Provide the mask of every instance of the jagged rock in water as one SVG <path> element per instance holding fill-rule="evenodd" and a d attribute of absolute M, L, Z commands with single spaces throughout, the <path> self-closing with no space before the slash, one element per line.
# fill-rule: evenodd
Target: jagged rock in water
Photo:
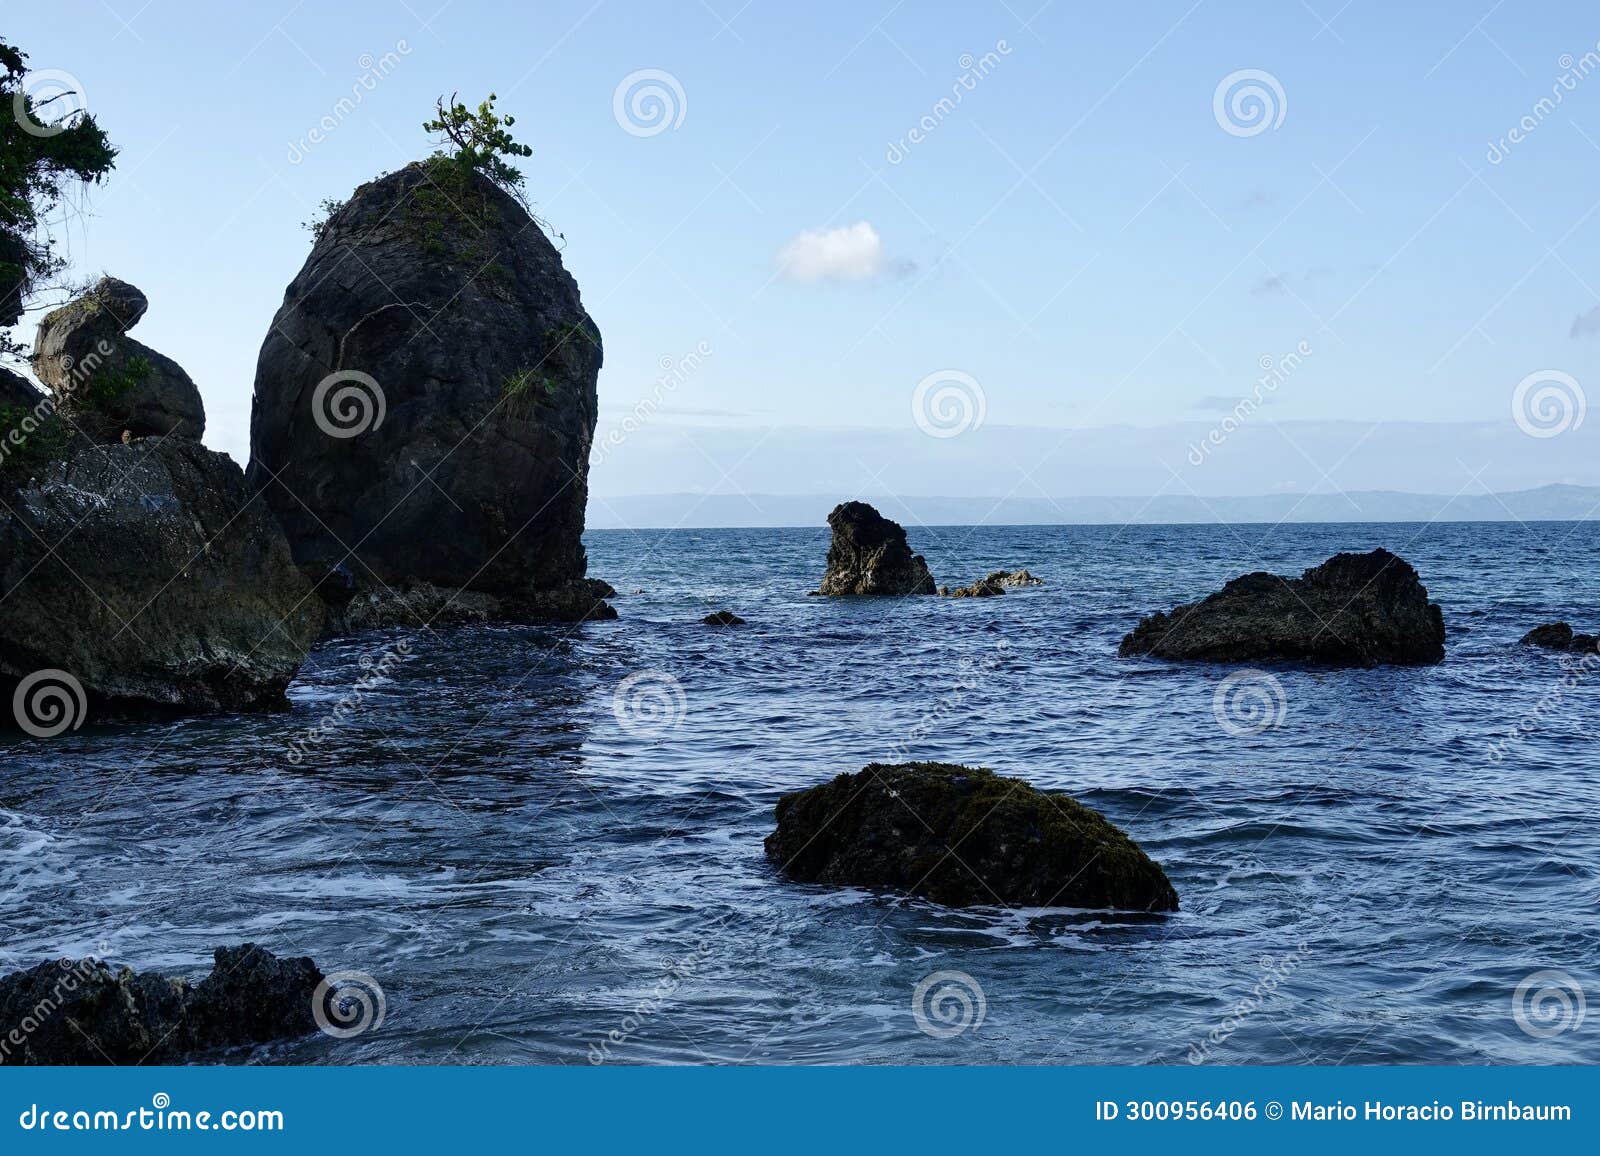
<path fill-rule="evenodd" d="M 710 626 L 730 626 L 745 625 L 745 620 L 730 611 L 723 610 L 714 612 L 702 619 L 702 624 Z"/>
<path fill-rule="evenodd" d="M 998 596 L 1005 595 L 1005 587 L 1000 583 L 986 578 L 977 581 L 967 586 L 954 588 L 946 587 L 940 588 L 939 593 L 944 596 L 956 598 L 977 597 L 977 598 Z"/>
<path fill-rule="evenodd" d="M 1146 617 L 1120 643 L 1119 654 L 1233 663 L 1273 659 L 1301 660 L 1347 667 L 1432 664 L 1443 660 L 1445 632 L 1441 609 L 1431 602 L 1413 567 L 1385 549 L 1363 554 L 1343 553 L 1293 579 L 1257 572 L 1229 581 L 1222 590 L 1200 601 Z"/>
<path fill-rule="evenodd" d="M 1557 622 L 1536 627 L 1520 639 L 1520 644 L 1559 651 L 1581 653 L 1593 653 L 1600 649 L 1600 639 L 1596 635 L 1575 633 L 1567 622 Z"/>
<path fill-rule="evenodd" d="M 311 254 L 289 287 L 259 354 L 252 421 L 250 478 L 282 521 L 296 560 L 333 605 L 335 628 L 344 618 L 339 602 L 370 595 L 396 602 L 389 612 L 403 615 L 410 588 L 435 587 L 491 596 L 490 615 L 608 616 L 586 598 L 583 532 L 590 447 L 597 415 L 596 382 L 602 359 L 601 338 L 555 248 L 522 206 L 486 178 L 437 159 L 413 164 L 364 185 L 322 225 Z"/>
<path fill-rule="evenodd" d="M 1043 584 L 1043 580 L 1032 575 L 1026 568 L 1013 571 L 995 571 L 986 576 L 982 581 L 986 583 L 996 584 L 1000 586 L 1014 588 L 1038 586 Z"/>
<path fill-rule="evenodd" d="M 830 596 L 849 595 L 900 596 L 936 594 L 936 586 L 923 557 L 910 552 L 905 531 L 899 524 L 885 518 L 867 503 L 852 501 L 837 506 L 828 516 L 832 539 L 827 558 L 827 569 L 817 594 Z"/>
<path fill-rule="evenodd" d="M 65 673 L 81 690 L 83 701 L 73 707 L 81 724 L 85 702 L 92 718 L 105 705 L 115 711 L 157 708 L 196 710 L 267 708 L 286 705 L 284 692 L 321 628 L 323 613 L 269 510 L 249 498 L 240 469 L 231 459 L 188 440 L 175 438 L 104 446 L 75 443 L 64 459 L 6 480 L 6 509 L 0 508 L 0 697 L 10 705 L 20 683 L 44 671 Z M 0 726 L 27 724 L 9 709 L 0 711 Z"/>
<path fill-rule="evenodd" d="M 782 796 L 776 807 L 777 830 L 764 841 L 768 858 L 791 879 L 802 882 L 905 890 L 946 905 L 1058 906 L 1176 911 L 1179 897 L 1162 869 L 1106 818 L 1067 796 L 1042 792 L 1022 780 L 996 775 L 991 770 L 939 763 L 873 764 L 818 786 Z"/>
<path fill-rule="evenodd" d="M 103 278 L 83 296 L 47 314 L 38 324 L 32 364 L 39 380 L 51 390 L 61 417 L 90 440 L 103 445 L 122 441 L 124 437 L 171 436 L 199 440 L 204 434 L 205 416 L 200 392 L 186 372 L 173 360 L 126 335 L 143 316 L 149 305 L 144 293 L 117 278 Z"/>
<path fill-rule="evenodd" d="M 182 979 L 112 967 L 96 959 L 53 961 L 0 978 L 0 1065 L 107 1065 L 175 1063 L 210 1049 L 260 1043 L 305 1034 L 317 1027 L 312 1005 L 324 977 L 310 958 L 283 959 L 252 943 L 216 950 L 213 972 L 194 986 Z"/>

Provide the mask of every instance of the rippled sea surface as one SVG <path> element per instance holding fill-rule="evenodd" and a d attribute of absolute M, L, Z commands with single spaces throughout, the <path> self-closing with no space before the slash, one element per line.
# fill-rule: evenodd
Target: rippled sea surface
<path fill-rule="evenodd" d="M 226 1058 L 262 1062 L 1186 1063 L 1593 1062 L 1600 1060 L 1600 1005 L 1578 1021 L 1579 1000 L 1600 1002 L 1600 764 L 1594 742 L 1600 675 L 1569 674 L 1566 658 L 1517 646 L 1522 632 L 1552 618 L 1600 630 L 1600 528 L 1593 524 L 911 528 L 911 539 L 943 584 L 1025 565 L 1048 584 L 990 599 L 827 600 L 805 597 L 821 576 L 826 530 L 607 531 L 589 535 L 591 570 L 621 590 L 618 621 L 551 628 L 491 626 L 365 635 L 319 648 L 291 690 L 291 713 L 83 729 L 57 741 L 0 738 L 0 969 L 84 954 L 197 977 L 217 945 L 247 940 L 375 977 L 386 995 L 384 1024 L 350 1040 L 319 1034 Z M 1166 867 L 1183 910 L 1161 917 L 1061 909 L 955 911 L 889 894 L 794 885 L 779 879 L 761 851 L 778 795 L 860 767 L 909 742 L 913 756 L 984 765 L 1072 795 L 1105 813 Z M 1213 706 L 1227 668 L 1117 658 L 1116 643 L 1143 613 L 1198 596 L 1251 569 L 1294 574 L 1340 550 L 1381 545 L 1411 560 L 1446 615 L 1448 659 L 1427 669 L 1267 669 L 1265 730 Z M 966 1031 L 959 1000 L 923 1001 L 925 1032 L 912 1008 L 918 981 L 941 970 L 970 976 Z M 342 715 L 299 766 L 286 757 L 289 742 Z M 411 653 L 364 691 L 355 682 L 402 641 Z M 698 624 L 712 609 L 734 609 L 749 625 L 717 630 Z M 661 706 L 660 727 L 624 708 Z"/>

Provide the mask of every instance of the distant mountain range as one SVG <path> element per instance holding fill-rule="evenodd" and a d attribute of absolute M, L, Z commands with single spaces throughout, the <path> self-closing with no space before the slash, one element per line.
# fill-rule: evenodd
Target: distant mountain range
<path fill-rule="evenodd" d="M 1022 498 L 864 495 L 708 494 L 676 493 L 590 498 L 587 520 L 590 529 L 820 526 L 834 505 L 852 496 L 870 502 L 886 515 L 906 523 L 934 525 L 1149 524 L 1315 522 L 1538 521 L 1600 520 L 1600 487 L 1558 484 L 1510 492 L 1449 495 L 1381 491 L 1267 495 L 1248 497 L 1197 497 L 1193 496 Z"/>

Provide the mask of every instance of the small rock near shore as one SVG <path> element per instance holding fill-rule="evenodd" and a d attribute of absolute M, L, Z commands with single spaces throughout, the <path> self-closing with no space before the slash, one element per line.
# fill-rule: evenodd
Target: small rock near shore
<path fill-rule="evenodd" d="M 830 782 L 783 796 L 776 805 L 777 829 L 764 841 L 768 858 L 790 878 L 798 882 L 900 889 L 946 905 L 1054 906 L 1177 911 L 1179 897 L 1161 867 L 1102 815 L 1066 796 L 1042 792 L 1025 782 L 980 768 L 922 762 L 891 765 L 873 764 L 856 773 L 843 773 Z"/>

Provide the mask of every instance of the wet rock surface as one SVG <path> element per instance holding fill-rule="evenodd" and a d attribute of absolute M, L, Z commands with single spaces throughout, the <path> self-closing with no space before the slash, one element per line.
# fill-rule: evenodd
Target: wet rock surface
<path fill-rule="evenodd" d="M 860 502 L 847 502 L 836 507 L 827 517 L 832 534 L 825 575 L 816 594 L 829 596 L 852 595 L 895 596 L 936 594 L 936 587 L 923 556 L 911 553 L 904 528 L 882 515 L 870 505 Z"/>
<path fill-rule="evenodd" d="M 1222 590 L 1202 600 L 1146 617 L 1120 643 L 1119 654 L 1220 662 L 1245 662 L 1270 659 L 1300 660 L 1336 666 L 1421 665 L 1441 662 L 1444 656 L 1445 631 L 1441 609 L 1431 602 L 1414 568 L 1388 550 L 1378 549 L 1365 554 L 1341 553 L 1295 579 L 1257 572 L 1229 581 Z"/>
<path fill-rule="evenodd" d="M 900 889 L 946 905 L 1052 906 L 1177 911 L 1178 896 L 1161 867 L 1102 815 L 1066 796 L 1042 792 L 1023 781 L 978 768 L 936 763 L 891 764 L 874 764 L 821 785 L 783 796 L 776 806 L 777 829 L 765 841 L 766 856 L 787 876 L 798 882 Z"/>
<path fill-rule="evenodd" d="M 1600 649 L 1600 638 L 1592 634 L 1576 633 L 1567 622 L 1557 622 L 1539 626 L 1530 631 L 1520 639 L 1520 644 L 1557 651 L 1579 653 L 1593 653 Z"/>

